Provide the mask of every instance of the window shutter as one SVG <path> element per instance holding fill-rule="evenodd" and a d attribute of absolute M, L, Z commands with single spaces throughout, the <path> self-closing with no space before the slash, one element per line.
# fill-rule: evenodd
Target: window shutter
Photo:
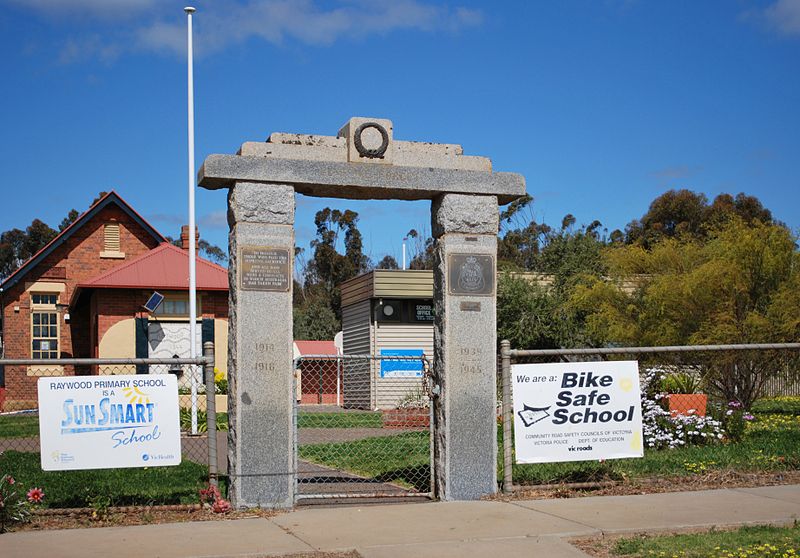
<path fill-rule="evenodd" d="M 120 252 L 120 227 L 118 223 L 107 223 L 104 228 L 104 252 Z"/>

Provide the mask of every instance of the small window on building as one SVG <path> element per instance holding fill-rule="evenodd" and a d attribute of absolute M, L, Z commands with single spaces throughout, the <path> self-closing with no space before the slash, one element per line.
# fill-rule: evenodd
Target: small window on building
<path fill-rule="evenodd" d="M 101 257 L 106 258 L 124 258 L 125 254 L 121 251 L 120 228 L 119 223 L 113 222 L 104 224 L 104 239 L 103 250 L 100 254 Z"/>
<path fill-rule="evenodd" d="M 188 295 L 184 296 L 167 294 L 164 300 L 154 313 L 155 316 L 168 317 L 189 317 L 189 300 Z M 197 297 L 196 309 L 198 317 L 202 315 L 201 312 L 200 297 Z"/>
<path fill-rule="evenodd" d="M 57 359 L 59 355 L 59 322 L 56 307 L 59 295 L 50 293 L 33 293 L 31 297 L 31 356 L 35 359 Z"/>

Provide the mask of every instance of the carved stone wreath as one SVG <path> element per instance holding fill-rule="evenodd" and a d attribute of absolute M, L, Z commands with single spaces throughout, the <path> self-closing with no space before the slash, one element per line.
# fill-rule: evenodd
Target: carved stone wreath
<path fill-rule="evenodd" d="M 383 158 L 388 148 L 389 142 L 388 134 L 384 127 L 377 123 L 373 122 L 366 122 L 357 127 L 354 133 L 354 144 L 360 156 L 368 158 Z M 370 128 L 375 128 L 381 135 L 382 140 L 380 146 L 376 148 L 368 148 L 364 146 L 361 137 L 363 132 Z"/>

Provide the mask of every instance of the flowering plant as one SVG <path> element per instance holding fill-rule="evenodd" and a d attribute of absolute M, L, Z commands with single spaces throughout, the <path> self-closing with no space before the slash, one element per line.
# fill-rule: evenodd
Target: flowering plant
<path fill-rule="evenodd" d="M 660 369 L 646 369 L 640 380 L 644 439 L 646 447 L 654 449 L 672 449 L 689 445 L 707 445 L 720 442 L 725 437 L 725 432 L 722 422 L 711 417 L 696 415 L 679 415 L 674 416 L 662 406 L 661 402 L 666 395 L 658 390 L 663 379 Z"/>
<path fill-rule="evenodd" d="M 222 497 L 218 487 L 210 484 L 209 483 L 208 487 L 199 491 L 200 503 L 205 508 L 210 508 L 213 513 L 226 513 L 231 510 L 231 503 Z"/>
<path fill-rule="evenodd" d="M 745 410 L 741 402 L 734 400 L 729 401 L 722 415 L 722 420 L 729 440 L 734 441 L 739 441 L 744 435 L 746 424 L 754 420 L 754 416 L 749 411 Z"/>
<path fill-rule="evenodd" d="M 0 479 L 0 533 L 5 532 L 8 526 L 13 523 L 28 521 L 30 514 L 29 504 L 26 500 L 23 488 L 19 485 L 13 477 L 9 475 L 3 475 Z"/>

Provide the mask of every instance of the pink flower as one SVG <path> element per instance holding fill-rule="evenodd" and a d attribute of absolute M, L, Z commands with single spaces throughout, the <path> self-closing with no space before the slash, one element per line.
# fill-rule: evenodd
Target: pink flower
<path fill-rule="evenodd" d="M 10 476 L 6 476 L 8 484 L 12 485 L 16 482 L 14 478 Z"/>
<path fill-rule="evenodd" d="M 44 492 L 41 488 L 35 487 L 30 489 L 27 493 L 27 500 L 32 503 L 42 503 L 44 496 Z"/>
<path fill-rule="evenodd" d="M 213 503 L 212 508 L 213 513 L 226 513 L 231 510 L 231 505 L 229 501 L 224 499 L 220 498 Z"/>

